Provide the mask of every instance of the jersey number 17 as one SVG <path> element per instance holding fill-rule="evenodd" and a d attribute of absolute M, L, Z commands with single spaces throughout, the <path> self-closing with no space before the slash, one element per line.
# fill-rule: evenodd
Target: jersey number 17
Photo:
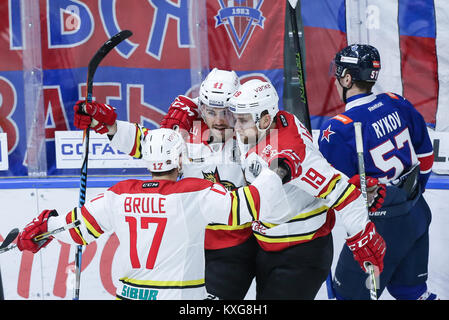
<path fill-rule="evenodd" d="M 162 238 L 166 225 L 167 221 L 167 217 L 139 217 L 141 229 L 148 229 L 151 223 L 157 224 L 156 230 L 150 248 L 147 258 L 146 263 L 146 269 L 153 269 L 155 264 L 156 259 L 160 246 Z M 137 238 L 138 218 L 131 216 L 126 216 L 125 219 L 129 226 L 130 236 L 130 259 L 132 268 L 137 269 L 141 269 L 141 264 L 138 256 L 137 245 Z"/>

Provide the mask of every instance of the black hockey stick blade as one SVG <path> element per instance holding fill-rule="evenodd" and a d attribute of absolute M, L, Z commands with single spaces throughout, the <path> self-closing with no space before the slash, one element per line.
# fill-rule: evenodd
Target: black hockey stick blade
<path fill-rule="evenodd" d="M 17 237 L 19 233 L 20 232 L 18 228 L 13 228 L 8 234 L 0 246 L 0 249 L 2 249 L 6 247 L 14 241 Z"/>
<path fill-rule="evenodd" d="M 115 47 L 120 43 L 129 37 L 133 34 L 130 30 L 123 30 L 113 36 L 103 44 L 90 61 L 88 65 L 87 86 L 87 93 L 86 100 L 91 103 L 92 99 L 92 88 L 93 78 L 97 68 L 100 63 L 107 54 Z"/>

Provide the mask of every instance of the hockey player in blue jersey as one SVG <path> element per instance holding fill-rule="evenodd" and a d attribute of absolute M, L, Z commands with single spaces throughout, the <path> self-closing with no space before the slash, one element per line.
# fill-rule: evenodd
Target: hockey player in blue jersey
<path fill-rule="evenodd" d="M 364 162 L 367 181 L 368 201 L 371 220 L 386 242 L 386 252 L 383 271 L 377 278 L 377 296 L 386 288 L 395 299 L 418 300 L 431 300 L 436 298 L 435 294 L 429 292 L 426 285 L 428 268 L 429 238 L 428 232 L 431 219 L 431 211 L 422 194 L 430 174 L 433 162 L 433 149 L 423 117 L 408 100 L 395 93 L 384 93 L 376 95 L 371 92 L 381 68 L 379 52 L 371 45 L 353 44 L 337 53 L 333 62 L 333 72 L 336 88 L 341 98 L 346 104 L 344 112 L 331 118 L 322 125 L 318 141 L 321 152 L 333 166 L 351 178 L 351 182 L 360 186 L 360 182 L 354 132 L 354 122 L 361 122 L 364 152 Z M 349 249 L 345 245 L 340 254 L 332 284 L 337 299 L 370 299 L 370 294 L 366 284 L 367 277 L 354 260 Z"/>

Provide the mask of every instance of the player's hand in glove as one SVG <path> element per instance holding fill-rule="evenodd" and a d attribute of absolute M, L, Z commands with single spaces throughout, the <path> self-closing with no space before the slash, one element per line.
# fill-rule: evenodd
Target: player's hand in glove
<path fill-rule="evenodd" d="M 53 216 L 58 216 L 57 210 L 43 210 L 38 217 L 33 219 L 33 221 L 26 225 L 24 229 L 19 233 L 18 237 L 17 246 L 20 251 L 30 251 L 34 253 L 38 252 L 42 248 L 48 245 L 54 237 L 47 238 L 38 242 L 34 242 L 33 238 L 48 231 L 48 219 Z"/>
<path fill-rule="evenodd" d="M 169 108 L 167 113 L 161 122 L 161 128 L 167 128 L 174 129 L 178 128 L 184 130 L 188 133 L 193 126 L 193 122 L 197 119 L 199 114 L 197 105 L 193 100 L 186 96 L 180 95 L 173 102 Z"/>
<path fill-rule="evenodd" d="M 383 238 L 376 232 L 375 226 L 373 222 L 369 221 L 366 226 L 364 230 L 351 237 L 346 240 L 347 245 L 352 252 L 355 260 L 359 263 L 362 269 L 366 272 L 368 272 L 366 263 L 369 263 L 377 267 L 379 274 L 383 269 L 383 261 L 385 254 L 386 248 L 386 244 Z"/>
<path fill-rule="evenodd" d="M 82 130 L 86 129 L 90 126 L 94 131 L 101 134 L 108 133 L 109 129 L 107 126 L 111 126 L 115 123 L 117 116 L 115 109 L 111 106 L 106 104 L 102 104 L 94 101 L 86 104 L 85 100 L 78 100 L 74 107 L 74 123 L 75 127 Z"/>
<path fill-rule="evenodd" d="M 386 194 L 386 185 L 379 183 L 377 178 L 370 177 L 366 177 L 366 184 L 367 198 L 369 209 L 369 211 L 374 212 L 380 209 L 383 205 Z M 361 188 L 360 181 L 360 177 L 358 173 L 351 178 L 348 182 L 355 185 L 359 189 Z"/>
<path fill-rule="evenodd" d="M 283 183 L 287 183 L 289 181 L 296 178 L 300 175 L 302 171 L 300 159 L 298 155 L 292 150 L 283 150 L 275 154 L 270 158 L 268 162 L 269 168 L 278 174 L 282 180 Z"/>

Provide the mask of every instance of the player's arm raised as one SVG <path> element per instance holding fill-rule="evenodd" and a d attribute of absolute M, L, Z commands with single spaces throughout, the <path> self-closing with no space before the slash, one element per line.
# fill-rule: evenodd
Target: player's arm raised
<path fill-rule="evenodd" d="M 117 116 L 114 108 L 106 104 L 102 104 L 95 101 L 87 104 L 82 99 L 75 104 L 74 109 L 75 113 L 74 118 L 74 126 L 83 130 L 89 127 L 98 133 L 107 134 L 113 147 L 136 158 L 141 158 L 141 143 L 149 129 L 146 128 L 136 123 L 132 123 L 124 121 L 116 120 Z M 193 126 L 193 122 L 197 119 L 199 115 L 197 103 L 194 99 L 181 95 L 173 101 L 168 110 L 161 123 L 162 128 L 178 129 L 183 133 L 188 133 Z"/>
<path fill-rule="evenodd" d="M 214 184 L 205 196 L 203 210 L 203 215 L 212 222 L 231 225 L 235 226 L 258 220 L 261 220 L 276 224 L 285 222 L 291 219 L 294 215 L 294 211 L 290 208 L 285 191 L 282 186 L 282 182 L 276 173 L 268 169 L 264 169 L 251 185 L 239 188 L 233 191 L 227 191 L 221 184 Z"/>

